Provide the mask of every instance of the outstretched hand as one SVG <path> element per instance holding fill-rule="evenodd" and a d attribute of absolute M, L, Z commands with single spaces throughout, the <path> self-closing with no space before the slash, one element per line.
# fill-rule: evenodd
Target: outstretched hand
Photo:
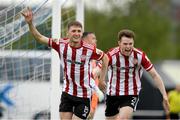
<path fill-rule="evenodd" d="M 31 8 L 27 7 L 27 9 L 22 11 L 21 14 L 24 16 L 25 20 L 28 24 L 32 23 L 33 18 L 33 14 Z"/>

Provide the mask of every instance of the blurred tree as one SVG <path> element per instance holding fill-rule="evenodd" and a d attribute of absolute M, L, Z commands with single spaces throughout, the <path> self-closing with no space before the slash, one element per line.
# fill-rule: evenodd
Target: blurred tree
<path fill-rule="evenodd" d="M 85 19 L 85 30 L 87 31 L 91 31 L 95 32 L 96 35 L 98 40 L 98 47 L 105 51 L 106 51 L 110 48 L 117 46 L 117 35 L 118 31 L 124 28 L 130 29 L 134 31 L 136 33 L 135 46 L 135 47 L 140 48 L 148 54 L 151 60 L 156 61 L 166 59 L 172 59 L 176 58 L 174 43 L 170 40 L 171 34 L 171 22 L 169 16 L 166 16 L 158 13 L 151 9 L 152 8 L 150 2 L 142 0 L 137 0 L 133 2 L 129 2 L 129 9 L 125 10 L 117 6 L 117 5 L 110 1 L 109 2 L 112 6 L 110 11 L 102 11 L 90 10 L 86 10 Z"/>
<path fill-rule="evenodd" d="M 174 22 L 173 16 L 180 15 L 174 10 L 176 9 L 171 10 L 172 5 L 171 1 L 157 0 L 151 0 L 147 1 L 143 0 L 129 0 L 129 2 L 124 2 L 122 5 L 122 1 L 114 0 L 104 0 L 108 3 L 106 7 L 105 5 L 103 11 L 94 9 L 86 9 L 85 14 L 85 31 L 90 31 L 95 32 L 98 40 L 98 47 L 105 51 L 113 47 L 117 46 L 117 33 L 122 29 L 129 29 L 133 30 L 136 34 L 135 47 L 140 48 L 147 53 L 151 60 L 155 61 L 159 61 L 165 59 L 180 59 L 180 24 L 176 21 Z M 32 46 L 32 41 L 25 41 L 26 37 L 32 38 L 32 36 L 25 35 L 20 41 L 16 42 L 16 46 L 22 46 L 22 48 L 16 48 L 20 49 L 24 49 L 23 45 L 18 45 L 20 44 L 29 43 L 28 49 L 31 49 L 35 46 Z M 38 50 L 39 49 L 48 49 L 47 47 L 41 46 L 38 43 L 34 45 L 39 46 Z M 51 33 L 50 30 L 47 30 L 46 33 Z M 51 17 L 48 21 L 51 23 Z M 40 28 L 44 25 L 40 25 L 39 28 Z"/>

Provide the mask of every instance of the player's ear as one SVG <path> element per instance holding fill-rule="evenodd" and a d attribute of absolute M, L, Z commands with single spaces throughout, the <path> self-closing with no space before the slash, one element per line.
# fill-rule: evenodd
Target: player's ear
<path fill-rule="evenodd" d="M 66 34 L 67 38 L 69 35 L 67 31 Z"/>
<path fill-rule="evenodd" d="M 121 41 L 119 39 L 118 44 L 119 46 Z"/>

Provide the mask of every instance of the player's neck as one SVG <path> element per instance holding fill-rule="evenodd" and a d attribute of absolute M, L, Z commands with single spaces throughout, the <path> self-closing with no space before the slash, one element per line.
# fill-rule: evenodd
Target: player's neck
<path fill-rule="evenodd" d="M 74 48 L 78 48 L 81 47 L 81 41 L 76 42 L 72 41 L 68 43 L 70 44 L 70 46 Z"/>

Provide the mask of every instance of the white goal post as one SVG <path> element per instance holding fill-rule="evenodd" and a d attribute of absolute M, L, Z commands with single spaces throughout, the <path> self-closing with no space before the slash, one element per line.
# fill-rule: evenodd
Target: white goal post
<path fill-rule="evenodd" d="M 60 102 L 60 84 L 59 79 L 60 81 L 60 64 L 59 57 L 57 53 L 54 49 L 51 49 L 51 105 L 50 109 L 51 113 L 51 120 L 58 120 L 59 118 L 58 105 Z M 61 36 L 61 29 L 60 31 L 61 25 L 61 5 L 62 3 L 58 0 L 53 0 L 52 9 L 52 37 L 55 38 L 60 38 Z"/>

